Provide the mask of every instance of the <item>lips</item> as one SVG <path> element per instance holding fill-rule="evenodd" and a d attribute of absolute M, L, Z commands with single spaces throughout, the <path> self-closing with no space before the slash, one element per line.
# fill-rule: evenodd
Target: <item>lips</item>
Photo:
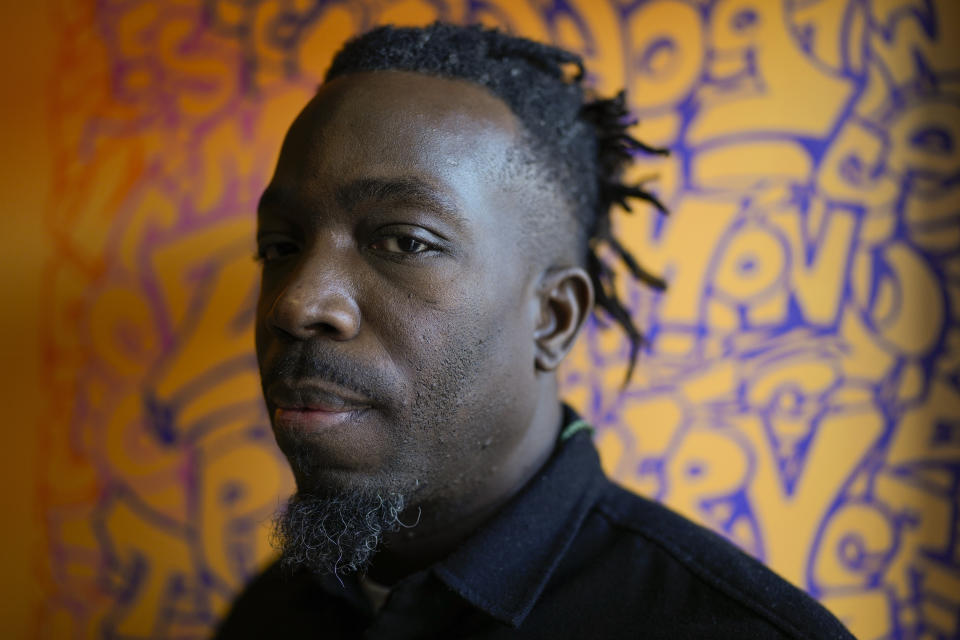
<path fill-rule="evenodd" d="M 371 408 L 372 401 L 351 391 L 327 382 L 299 382 L 295 384 L 283 383 L 275 383 L 268 388 L 266 394 L 268 401 L 274 408 L 274 426 L 279 429 L 291 429 L 315 431 L 355 421 L 358 417 Z"/>

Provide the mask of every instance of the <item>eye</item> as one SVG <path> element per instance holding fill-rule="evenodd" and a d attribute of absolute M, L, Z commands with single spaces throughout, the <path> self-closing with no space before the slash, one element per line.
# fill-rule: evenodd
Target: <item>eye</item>
<path fill-rule="evenodd" d="M 414 237 L 413 236 L 390 236 L 379 239 L 371 245 L 372 249 L 389 253 L 408 254 L 418 254 L 426 252 L 432 249 L 430 245 Z"/>
<path fill-rule="evenodd" d="M 299 248 L 295 243 L 287 241 L 268 241 L 266 242 L 261 242 L 258 248 L 257 255 L 258 261 L 267 262 L 275 261 L 294 254 L 298 252 Z"/>

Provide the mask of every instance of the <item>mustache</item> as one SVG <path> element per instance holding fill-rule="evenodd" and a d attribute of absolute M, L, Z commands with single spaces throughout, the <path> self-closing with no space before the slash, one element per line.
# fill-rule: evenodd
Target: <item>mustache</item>
<path fill-rule="evenodd" d="M 295 351 L 284 351 L 271 358 L 261 366 L 261 382 L 265 391 L 275 382 L 320 381 L 332 383 L 382 406 L 391 406 L 395 385 L 390 377 L 380 370 L 331 351 L 305 348 Z"/>

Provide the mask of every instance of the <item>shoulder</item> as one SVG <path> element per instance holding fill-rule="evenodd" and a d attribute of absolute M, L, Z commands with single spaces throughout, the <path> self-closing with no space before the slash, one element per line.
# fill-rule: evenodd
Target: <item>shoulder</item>
<path fill-rule="evenodd" d="M 662 505 L 631 493 L 613 483 L 609 483 L 594 509 L 595 516 L 605 520 L 615 538 L 619 539 L 620 553 L 638 574 L 650 580 L 651 572 L 659 575 L 663 588 L 672 591 L 671 598 L 716 608 L 735 607 L 740 610 L 739 621 L 744 624 L 743 615 L 751 616 L 758 622 L 770 627 L 786 638 L 847 639 L 852 637 L 839 621 L 811 597 L 720 536 L 690 521 Z"/>

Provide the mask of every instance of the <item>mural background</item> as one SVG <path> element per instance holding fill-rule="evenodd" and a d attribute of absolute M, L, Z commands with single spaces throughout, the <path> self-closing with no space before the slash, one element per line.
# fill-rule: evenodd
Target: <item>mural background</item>
<path fill-rule="evenodd" d="M 614 477 L 722 533 L 822 601 L 862 639 L 960 638 L 960 4 L 950 0 L 367 0 L 360 2 L 292 0 L 50 0 L 8 22 L 7 62 L 23 85 L 0 127 L 25 153 L 10 155 L 3 177 L 11 186 L 5 235 L 14 247 L 5 286 L 11 306 L 4 319 L 14 365 L 3 373 L 12 418 L 5 490 L 14 523 L 4 535 L 11 571 L 4 585 L 6 631 L 29 638 L 203 638 L 244 583 L 270 556 L 265 523 L 293 485 L 261 407 L 252 348 L 252 315 L 257 283 L 252 236 L 255 201 L 269 177 L 283 133 L 345 38 L 378 23 L 482 22 L 581 51 L 601 93 L 627 87 L 643 140 L 675 150 L 669 160 L 637 166 L 635 177 L 658 173 L 657 190 L 674 212 L 664 220 L 645 210 L 616 218 L 622 238 L 671 283 L 667 295 L 654 296 L 622 278 L 623 291 L 652 340 L 633 385 L 619 393 L 627 352 L 621 335 L 593 322 L 563 376 L 567 397 L 595 423 L 605 466 Z"/>

